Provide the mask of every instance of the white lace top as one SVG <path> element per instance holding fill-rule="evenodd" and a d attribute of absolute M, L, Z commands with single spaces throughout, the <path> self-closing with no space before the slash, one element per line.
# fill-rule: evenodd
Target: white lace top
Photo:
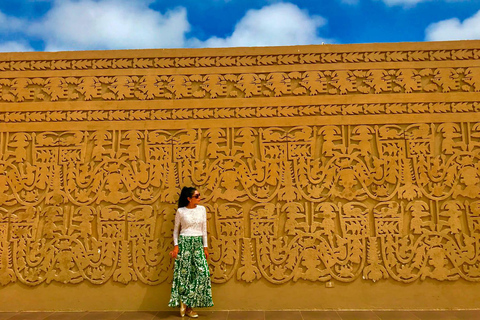
<path fill-rule="evenodd" d="M 208 248 L 207 237 L 207 221 L 206 210 L 204 206 L 198 205 L 192 209 L 185 207 L 178 208 L 175 217 L 175 222 L 173 235 L 174 245 L 178 245 L 178 241 L 179 235 L 186 236 L 203 236 L 203 246 Z"/>

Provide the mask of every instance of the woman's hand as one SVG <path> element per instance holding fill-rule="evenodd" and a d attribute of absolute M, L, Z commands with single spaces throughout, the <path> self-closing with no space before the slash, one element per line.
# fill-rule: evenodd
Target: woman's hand
<path fill-rule="evenodd" d="M 207 260 L 209 256 L 208 247 L 204 247 L 204 253 Z"/>
<path fill-rule="evenodd" d="M 173 250 L 169 253 L 172 258 L 175 259 L 176 259 L 179 252 L 179 248 L 178 245 L 176 245 Z"/>

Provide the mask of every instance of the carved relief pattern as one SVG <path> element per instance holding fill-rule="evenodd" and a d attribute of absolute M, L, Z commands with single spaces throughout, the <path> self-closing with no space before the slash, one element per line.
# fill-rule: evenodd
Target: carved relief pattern
<path fill-rule="evenodd" d="M 220 56 L 178 57 L 118 58 L 88 59 L 29 60 L 7 61 L 0 61 L 0 71 L 33 71 L 56 70 L 115 69 L 187 68 L 202 67 L 237 67 L 279 65 L 290 65 L 347 63 L 370 62 L 402 62 L 437 61 L 480 60 L 480 49 L 448 49 L 446 50 L 415 50 L 393 51 L 347 52 L 314 53 L 274 55 Z"/>
<path fill-rule="evenodd" d="M 432 102 L 430 103 L 409 103 L 345 104 L 290 106 L 231 107 L 207 108 L 184 108 L 172 109 L 154 108 L 129 110 L 125 109 L 119 110 L 107 110 L 103 109 L 93 110 L 74 110 L 36 111 L 22 111 L 0 112 L 0 122 L 13 123 L 80 121 L 90 122 L 95 121 L 130 121 L 163 120 L 215 119 L 262 118 L 320 116 L 370 115 L 375 114 L 428 114 L 480 112 L 480 102 Z"/>
<path fill-rule="evenodd" d="M 380 69 L 358 70 L 323 70 L 299 72 L 291 72 L 185 75 L 106 76 L 31 78 L 0 78 L 0 102 L 17 102 L 98 101 L 145 100 L 219 98 L 290 97 L 357 94 L 361 95 L 386 93 L 393 94 L 469 92 L 480 92 L 480 68 L 469 67 L 467 68 Z"/>
<path fill-rule="evenodd" d="M 370 281 L 386 279 L 407 282 L 427 279 L 480 281 L 480 122 L 418 123 L 407 124 L 347 125 L 171 129 L 165 130 L 81 130 L 18 132 L 0 132 L 0 284 L 18 282 L 32 286 L 54 282 L 75 284 L 84 281 L 100 284 L 110 281 L 125 283 L 137 281 L 152 285 L 167 281 L 171 275 L 172 262 L 167 253 L 172 247 L 172 235 L 175 207 L 180 185 L 196 185 L 202 194 L 208 211 L 212 280 L 217 283 L 231 281 L 250 282 L 264 279 L 275 284 L 301 280 L 350 282 L 360 278 Z"/>
<path fill-rule="evenodd" d="M 427 49 L 439 45 L 421 44 L 424 49 L 400 50 L 388 45 L 381 51 L 375 45 L 350 51 L 345 47 L 315 46 L 298 49 L 281 48 L 273 55 L 268 49 L 182 52 L 174 51 L 138 51 L 138 57 L 109 57 L 110 53 L 42 55 L 3 55 L 0 59 L 0 285 L 19 283 L 34 286 L 55 282 L 103 284 L 107 282 L 158 284 L 171 280 L 173 263 L 168 254 L 172 247 L 173 220 L 180 186 L 197 185 L 207 206 L 212 280 L 216 283 L 266 281 L 275 284 L 303 281 L 394 281 L 407 283 L 429 279 L 440 281 L 465 280 L 475 282 L 480 280 L 480 121 L 480 50 L 462 42 L 457 48 Z"/>

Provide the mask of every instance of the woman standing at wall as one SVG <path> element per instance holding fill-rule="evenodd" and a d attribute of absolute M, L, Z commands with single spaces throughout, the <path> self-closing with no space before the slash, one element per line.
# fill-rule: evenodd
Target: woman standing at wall
<path fill-rule="evenodd" d="M 186 315 L 195 319 L 199 315 L 193 311 L 193 307 L 209 307 L 213 306 L 211 290 L 211 284 L 209 276 L 209 270 L 207 261 L 208 255 L 206 210 L 204 206 L 199 205 L 200 201 L 200 193 L 194 188 L 188 187 L 184 187 L 181 192 L 178 204 L 178 209 L 176 213 L 173 236 L 174 242 L 174 250 L 170 252 L 171 257 L 175 259 L 174 268 L 174 274 L 169 305 L 171 307 L 180 307 L 180 314 L 183 318 Z"/>

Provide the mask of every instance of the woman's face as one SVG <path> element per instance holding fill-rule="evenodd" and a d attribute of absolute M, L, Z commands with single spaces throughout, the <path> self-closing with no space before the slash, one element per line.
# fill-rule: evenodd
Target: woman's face
<path fill-rule="evenodd" d="M 195 190 L 192 196 L 188 198 L 190 206 L 191 205 L 196 205 L 200 203 L 201 199 L 200 192 L 197 190 Z"/>

